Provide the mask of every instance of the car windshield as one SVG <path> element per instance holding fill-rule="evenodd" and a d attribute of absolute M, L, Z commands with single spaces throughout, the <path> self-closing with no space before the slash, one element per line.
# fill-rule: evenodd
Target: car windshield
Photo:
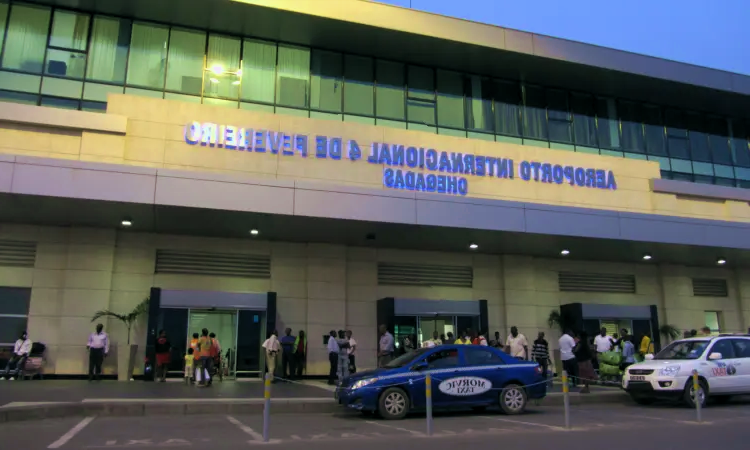
<path fill-rule="evenodd" d="M 694 360 L 699 358 L 704 352 L 710 341 L 706 340 L 690 340 L 688 341 L 682 341 L 674 342 L 665 348 L 654 357 L 655 360 Z"/>
<path fill-rule="evenodd" d="M 430 349 L 428 348 L 421 348 L 416 350 L 410 351 L 398 357 L 390 362 L 383 367 L 385 368 L 398 368 L 406 366 L 416 358 L 420 356 Z"/>

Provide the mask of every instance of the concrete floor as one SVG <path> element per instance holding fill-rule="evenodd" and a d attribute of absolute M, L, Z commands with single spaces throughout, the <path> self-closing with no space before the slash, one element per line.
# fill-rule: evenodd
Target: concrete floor
<path fill-rule="evenodd" d="M 232 449 L 275 444 L 284 448 L 312 450 L 330 449 L 332 445 L 353 446 L 359 450 L 378 449 L 388 446 L 390 450 L 413 449 L 414 445 L 427 445 L 432 449 L 453 449 L 471 444 L 489 445 L 504 442 L 503 448 L 551 448 L 580 450 L 582 440 L 609 450 L 641 450 L 673 448 L 720 448 L 724 450 L 746 450 L 750 431 L 750 402 L 708 407 L 703 412 L 703 423 L 697 424 L 695 411 L 677 406 L 597 405 L 574 407 L 571 413 L 571 430 L 565 429 L 562 407 L 531 407 L 525 415 L 508 416 L 497 413 L 445 413 L 434 416 L 433 436 L 426 436 L 426 419 L 422 414 L 399 421 L 387 421 L 352 413 L 330 414 L 279 414 L 271 416 L 269 444 L 262 442 L 262 416 L 184 416 L 72 418 L 0 424 L 0 436 L 4 448 L 38 449 L 59 448 L 75 450 L 92 449 L 123 449 L 144 450 L 171 447 L 198 447 Z"/>

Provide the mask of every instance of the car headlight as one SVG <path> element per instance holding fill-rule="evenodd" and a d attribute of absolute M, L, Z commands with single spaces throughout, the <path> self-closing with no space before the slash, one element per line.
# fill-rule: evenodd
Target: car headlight
<path fill-rule="evenodd" d="M 659 375 L 664 376 L 675 376 L 679 373 L 680 367 L 679 365 L 672 365 L 664 368 L 659 371 Z"/>
<path fill-rule="evenodd" d="M 370 379 L 366 379 L 360 380 L 354 383 L 351 387 L 352 390 L 358 389 L 369 385 L 372 384 L 377 381 L 377 378 L 368 378 Z"/>

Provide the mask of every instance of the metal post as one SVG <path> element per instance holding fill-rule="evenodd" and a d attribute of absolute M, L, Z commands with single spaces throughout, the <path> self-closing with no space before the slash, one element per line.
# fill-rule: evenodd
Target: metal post
<path fill-rule="evenodd" d="M 426 405 L 427 427 L 427 435 L 431 436 L 433 432 L 432 402 L 432 382 L 431 375 L 427 373 L 425 380 L 426 392 L 425 390 L 426 398 Z"/>
<path fill-rule="evenodd" d="M 567 371 L 563 370 L 562 375 L 562 384 L 564 404 L 564 414 L 565 428 L 570 430 L 569 397 L 569 383 Z"/>
<path fill-rule="evenodd" d="M 696 414 L 697 422 L 700 423 L 702 422 L 701 405 L 701 400 L 699 396 L 699 390 L 701 389 L 698 375 L 698 371 L 694 369 L 692 375 L 693 381 L 694 401 L 696 409 Z"/>
<path fill-rule="evenodd" d="M 271 393 L 271 373 L 266 373 L 264 383 L 264 400 L 263 423 L 263 442 L 269 442 L 269 429 L 270 415 Z"/>

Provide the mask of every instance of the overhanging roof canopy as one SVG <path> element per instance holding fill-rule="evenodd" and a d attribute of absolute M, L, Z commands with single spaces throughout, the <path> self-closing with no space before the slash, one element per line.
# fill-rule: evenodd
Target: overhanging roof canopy
<path fill-rule="evenodd" d="M 50 4 L 89 11 L 182 25 L 309 46 L 503 78 L 521 80 L 531 83 L 721 114 L 750 117 L 750 76 L 712 69 L 585 44 L 361 0 L 302 1 L 291 0 L 30 0 L 37 3 Z"/>

